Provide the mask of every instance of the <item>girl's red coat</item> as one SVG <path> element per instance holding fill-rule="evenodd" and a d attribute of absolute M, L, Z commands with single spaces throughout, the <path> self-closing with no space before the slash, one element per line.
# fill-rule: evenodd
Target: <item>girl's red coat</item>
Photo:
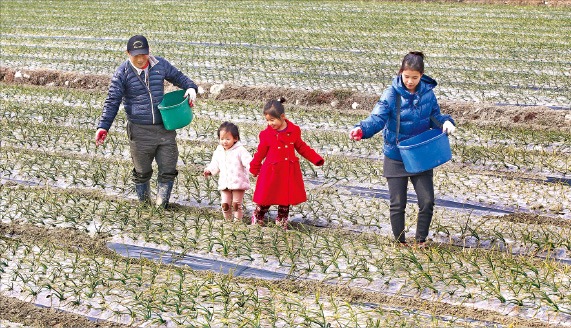
<path fill-rule="evenodd" d="M 296 205 L 307 200 L 299 159 L 296 155 L 295 151 L 315 165 L 320 166 L 324 162 L 323 158 L 302 140 L 300 127 L 287 120 L 287 126 L 284 131 L 278 132 L 269 126 L 259 134 L 260 141 L 257 150 L 250 164 L 250 171 L 254 176 L 258 176 L 253 201 L 260 205 Z"/>

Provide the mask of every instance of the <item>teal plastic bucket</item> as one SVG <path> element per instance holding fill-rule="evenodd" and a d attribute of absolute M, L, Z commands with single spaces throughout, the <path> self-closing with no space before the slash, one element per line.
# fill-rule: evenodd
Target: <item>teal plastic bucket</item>
<path fill-rule="evenodd" d="M 410 173 L 417 173 L 432 169 L 449 161 L 452 157 L 449 139 L 447 134 L 438 129 L 432 129 L 424 132 L 418 135 L 400 142 L 398 146 L 406 171 Z"/>
<path fill-rule="evenodd" d="M 193 113 L 191 108 L 188 103 L 188 99 L 184 98 L 185 90 L 178 90 L 172 92 L 166 93 L 158 107 L 160 111 L 165 129 L 170 130 L 178 129 L 190 124 L 193 118 Z"/>

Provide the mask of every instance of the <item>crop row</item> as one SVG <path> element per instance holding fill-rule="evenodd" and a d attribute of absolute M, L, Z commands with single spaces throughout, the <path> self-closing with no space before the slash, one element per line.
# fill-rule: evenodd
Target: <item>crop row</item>
<path fill-rule="evenodd" d="M 2 171 L 5 179 L 38 185 L 66 186 L 68 188 L 86 188 L 111 191 L 120 195 L 132 194 L 130 180 L 130 163 L 125 160 L 108 163 L 95 159 L 82 159 L 50 153 L 14 151 L 5 146 L 3 154 L 7 161 L 2 163 Z M 518 252 L 532 252 L 559 249 L 571 250 L 566 235 L 566 229 L 546 227 L 539 229 L 533 227 L 509 224 L 498 225 L 498 221 L 494 220 L 481 219 L 467 211 L 470 207 L 468 201 L 467 210 L 463 211 L 460 202 L 456 208 L 437 207 L 433 224 L 435 233 L 434 238 L 446 242 L 458 243 L 462 245 L 474 241 L 483 244 L 518 248 Z M 388 216 L 388 206 L 382 197 L 375 197 L 374 193 L 381 194 L 383 190 L 363 184 L 355 191 L 355 184 L 329 183 L 313 183 L 309 185 L 308 202 L 293 208 L 292 215 L 305 222 L 318 225 L 356 227 L 377 227 L 387 234 Z M 219 203 L 219 195 L 216 189 L 216 181 L 202 178 L 200 171 L 188 166 L 180 170 L 180 175 L 175 186 L 174 200 L 183 204 L 194 204 L 203 206 L 214 207 Z M 508 204 L 522 202 L 522 199 L 511 199 L 509 192 L 511 188 L 530 188 L 529 182 L 510 185 L 506 187 L 503 179 L 497 177 L 494 185 L 478 184 L 486 189 L 474 189 L 472 184 L 463 185 L 464 198 L 456 197 L 457 202 L 474 197 L 472 204 L 485 205 L 484 201 Z M 535 206 L 537 211 L 559 212 L 570 205 L 561 202 L 568 190 L 563 185 L 546 184 L 540 200 L 535 196 L 540 185 L 533 187 L 521 206 L 526 209 Z M 22 196 L 5 196 L 13 205 L 12 211 L 24 217 L 39 210 L 28 204 L 19 210 Z M 437 188 L 443 190 L 440 194 L 446 194 L 446 190 L 455 191 L 452 187 L 445 188 L 448 181 L 442 179 L 458 178 L 451 174 L 437 177 Z M 416 209 L 410 204 L 408 214 L 411 227 L 415 224 Z M 48 223 L 53 214 L 48 213 L 39 217 L 42 222 Z M 246 193 L 246 207 L 251 210 L 251 193 Z M 490 192 L 497 192 L 497 186 L 505 186 L 505 191 L 495 196 Z M 553 208 L 552 204 L 560 204 L 558 208 Z M 466 183 L 461 179 L 457 179 L 458 183 Z M 490 206 L 489 211 L 494 212 L 494 208 Z M 488 193 L 485 198 L 484 191 Z"/>
<path fill-rule="evenodd" d="M 43 180 L 75 182 L 81 185 L 114 185 L 113 180 L 124 190 L 128 189 L 129 156 L 126 136 L 123 129 L 124 116 L 120 114 L 105 147 L 93 150 L 93 130 L 99 111 L 95 103 L 90 102 L 91 94 L 76 92 L 77 98 L 59 94 L 53 89 L 43 96 L 39 88 L 8 87 L 1 100 L 4 110 L 2 122 L 3 145 L 12 158 L 20 158 L 25 171 L 34 166 L 24 179 L 30 179 L 37 175 Z M 567 214 L 570 206 L 565 196 L 569 191 L 569 185 L 543 182 L 542 177 L 565 177 L 569 171 L 569 134 L 527 131 L 518 129 L 496 131 L 469 126 L 460 130 L 453 142 L 454 163 L 480 168 L 497 169 L 513 174 L 492 175 L 449 165 L 435 171 L 438 194 L 458 201 L 467 200 L 474 202 Z M 326 115 L 324 110 L 310 110 L 294 107 L 287 113 L 289 117 L 302 126 L 306 140 L 327 158 L 327 165 L 316 169 L 304 162 L 302 168 L 308 178 L 324 179 L 317 184 L 340 182 L 344 186 L 349 181 L 359 181 L 385 186 L 382 176 L 382 163 L 378 160 L 383 142 L 365 141 L 357 143 L 348 140 L 346 132 L 360 118 L 356 115 L 333 111 Z M 181 158 L 187 172 L 179 181 L 186 187 L 180 193 L 194 196 L 195 201 L 201 201 L 205 190 L 215 189 L 215 183 L 206 186 L 199 172 L 208 162 L 215 145 L 214 132 L 223 120 L 232 120 L 240 125 L 242 139 L 250 150 L 254 151 L 258 132 L 265 127 L 259 118 L 258 104 L 232 103 L 204 101 L 195 108 L 196 117 L 190 127 L 179 131 Z M 19 165 L 5 163 L 6 172 L 14 171 Z M 33 104 L 28 99 L 35 93 L 42 104 Z M 30 154 L 18 154 L 21 148 L 37 150 Z M 122 167 L 119 174 L 111 174 L 118 169 L 108 166 L 117 164 Z M 207 193 L 209 200 L 217 200 L 212 191 Z M 528 181 L 522 170 L 528 171 L 532 180 Z M 17 172 L 7 174 L 15 179 L 19 176 Z M 42 169 L 48 162 L 53 169 Z M 93 164 L 82 164 L 88 158 Z M 75 173 L 66 176 L 66 171 Z M 51 158 L 46 163 L 43 158 Z M 538 192 L 542 197 L 535 197 Z"/>
<path fill-rule="evenodd" d="M 241 327 L 269 325 L 273 326 L 320 325 L 332 324 L 340 326 L 352 326 L 382 327 L 388 324 L 411 325 L 429 325 L 431 320 L 424 314 L 417 314 L 391 308 L 374 307 L 346 302 L 335 295 L 316 295 L 299 291 L 295 293 L 278 288 L 266 283 L 252 284 L 235 279 L 231 275 L 203 274 L 183 268 L 167 267 L 142 261 L 130 261 L 117 258 L 107 258 L 91 253 L 79 253 L 59 248 L 51 243 L 27 244 L 17 240 L 3 239 L 0 243 L 2 253 L 0 269 L 5 277 L 0 286 L 2 292 L 21 299 L 64 310 L 134 325 L 163 325 L 168 324 L 198 326 L 213 326 L 220 325 Z M 451 326 L 453 324 L 442 321 L 439 325 Z"/>
<path fill-rule="evenodd" d="M 461 126 L 457 134 L 451 139 L 455 162 L 476 165 L 494 169 L 523 171 L 561 176 L 567 176 L 571 165 L 569 161 L 571 136 L 567 133 L 522 130 L 521 128 L 500 130 L 467 125 Z M 38 97 L 43 104 L 36 104 L 26 100 L 34 92 L 39 92 L 37 88 L 23 89 L 22 94 L 31 94 L 24 96 L 17 93 L 22 89 L 9 87 L 2 95 L 3 116 L 14 124 L 18 121 L 29 120 L 39 121 L 47 125 L 43 128 L 39 127 L 40 131 L 54 124 L 79 128 L 85 130 L 80 134 L 88 135 L 96 124 L 100 111 L 90 97 L 94 96 L 86 92 L 78 98 L 62 98 L 57 95 L 47 95 Z M 318 150 L 331 155 L 350 155 L 377 158 L 382 150 L 382 139 L 377 138 L 359 143 L 351 142 L 347 136 L 347 131 L 364 116 L 356 114 L 346 114 L 339 111 L 309 110 L 295 107 L 288 109 L 288 117 L 303 128 L 306 140 Z M 260 114 L 259 103 L 228 103 L 213 101 L 203 101 L 195 109 L 195 119 L 190 127 L 179 131 L 179 135 L 182 140 L 212 140 L 219 124 L 225 120 L 233 121 L 241 127 L 241 136 L 244 142 L 252 148 L 257 142 L 257 135 L 265 126 Z M 112 130 L 112 138 L 125 138 L 120 133 L 125 125 L 124 114 L 119 114 Z M 33 143 L 33 138 L 14 136 L 15 141 Z M 26 128 L 25 134 L 34 135 L 34 128 Z M 113 150 L 118 143 L 111 142 L 107 150 Z M 52 134 L 57 134 L 59 129 L 54 125 Z M 49 144 L 41 144 L 49 149 Z"/>
<path fill-rule="evenodd" d="M 374 234 L 355 234 L 349 239 L 343 231 L 329 230 L 303 229 L 284 232 L 280 229 L 251 227 L 222 222 L 215 212 L 188 208 L 173 212 L 159 212 L 143 207 L 132 206 L 130 201 L 109 199 L 79 191 L 60 191 L 49 188 L 11 187 L 4 185 L 3 206 L 22 204 L 19 208 L 4 208 L 2 222 L 16 224 L 31 223 L 51 229 L 56 221 L 64 221 L 61 226 L 102 236 L 113 235 L 115 240 L 137 240 L 148 245 L 162 245 L 170 250 L 210 255 L 218 254 L 228 259 L 235 259 L 254 267 L 272 269 L 298 277 L 305 277 L 333 283 L 347 283 L 354 286 L 396 295 L 421 297 L 428 300 L 476 305 L 480 300 L 494 303 L 506 310 L 509 304 L 517 305 L 527 317 L 533 317 L 544 311 L 570 314 L 570 286 L 568 267 L 550 259 L 542 261 L 525 256 L 474 249 L 462 251 L 447 247 L 434 247 L 422 252 L 394 247 L 389 238 Z M 29 276 L 45 279 L 46 275 L 36 273 Z M 93 270 L 95 263 L 82 270 Z M 101 272 L 95 271 L 95 277 L 101 277 Z M 24 213 L 26 207 L 33 213 Z"/>
<path fill-rule="evenodd" d="M 81 130 L 66 129 L 66 134 L 50 132 L 59 129 L 53 126 L 35 125 L 31 128 L 21 128 L 27 125 L 14 126 L 12 122 L 2 126 L 6 134 L 2 151 L 5 159 L 1 165 L 6 177 L 43 181 L 64 182 L 68 184 L 117 188 L 125 190 L 129 190 L 130 170 L 131 166 L 126 140 L 117 138 L 109 140 L 108 150 L 101 154 L 93 151 L 92 133 Z M 454 197 L 455 201 L 468 200 L 475 202 L 527 209 L 568 213 L 570 205 L 566 196 L 570 187 L 564 183 L 551 183 L 536 179 L 530 180 L 516 176 L 489 175 L 451 168 L 447 170 L 443 169 L 437 170 L 435 181 L 438 194 L 442 197 Z M 359 181 L 366 190 L 372 188 L 371 184 L 386 188 L 385 182 L 382 176 L 382 162 L 374 159 L 349 157 L 341 155 L 326 155 L 327 166 L 316 168 L 302 160 L 302 169 L 307 179 L 318 179 L 318 184 L 323 184 L 344 187 L 353 185 Z M 178 185 L 184 187 L 180 192 L 200 201 L 204 194 L 212 194 L 216 187 L 216 179 L 204 179 L 200 173 L 209 161 L 215 144 L 211 142 L 186 141 L 180 143 L 181 174 Z M 31 150 L 22 151 L 24 147 Z M 521 190 L 517 194 L 512 191 Z"/>
<path fill-rule="evenodd" d="M 100 114 L 105 95 L 103 93 L 69 89 L 48 89 L 31 86 L 3 85 L 0 96 L 4 117 L 8 119 L 29 120 L 51 124 L 89 128 L 89 124 L 95 125 Z M 571 137 L 569 133 L 518 128 L 502 128 L 474 126 L 470 124 L 460 125 L 459 133 L 451 140 L 456 144 L 496 146 L 509 146 L 529 150 L 543 150 L 564 154 L 571 154 Z M 305 130 L 316 130 L 345 133 L 363 118 L 365 114 L 346 112 L 330 109 L 308 109 L 290 104 L 286 115 Z M 239 123 L 257 123 L 261 129 L 264 123 L 261 113 L 261 104 L 254 103 L 209 101 L 203 100 L 193 109 L 197 120 L 210 117 L 214 120 L 227 120 Z M 112 130 L 122 130 L 125 124 L 124 115 L 119 114 Z M 212 131 L 200 127 L 200 137 L 212 138 Z M 345 138 L 338 138 L 336 144 L 353 145 Z M 193 132 L 185 128 L 178 131 L 184 137 Z M 365 148 L 364 142 L 357 148 Z M 365 146 L 368 148 L 377 144 Z M 381 149 L 377 146 L 373 150 Z M 253 144 L 257 140 L 251 140 Z M 216 126 L 210 128 L 215 130 Z"/>
<path fill-rule="evenodd" d="M 259 56 L 256 62 L 244 62 L 243 58 L 254 57 L 254 54 L 243 55 L 234 53 L 217 57 L 209 48 L 191 52 L 196 57 L 209 59 L 189 65 L 184 56 L 174 63 L 183 62 L 178 66 L 198 81 L 216 83 L 228 82 L 249 85 L 280 85 L 286 87 L 308 89 L 350 89 L 359 91 L 380 93 L 389 83 L 395 69 L 391 66 L 366 59 L 362 60 L 357 69 L 354 63 L 331 62 L 337 55 L 327 61 L 319 61 L 307 54 L 301 59 L 287 61 Z M 447 76 L 449 68 L 431 67 L 430 74 L 439 80 L 442 87 L 436 89 L 436 93 L 443 99 L 463 101 L 488 102 L 506 104 L 533 104 L 557 106 L 566 106 L 568 99 L 562 95 L 567 86 L 553 83 L 551 63 L 529 64 L 530 67 L 543 66 L 545 72 L 538 76 L 537 68 L 528 74 L 522 65 L 516 73 L 512 68 L 506 68 L 506 72 L 500 71 L 498 66 L 492 62 L 485 73 L 481 62 L 478 67 L 482 71 L 476 72 L 470 68 L 465 68 L 454 76 Z M 72 49 L 62 55 L 60 48 L 46 49 L 45 58 L 37 58 L 37 47 L 26 49 L 3 45 L 3 62 L 10 67 L 47 68 L 58 70 L 102 74 L 111 74 L 109 67 L 116 67 L 123 59 L 82 59 L 81 54 L 74 55 Z M 509 84 L 494 82 L 513 79 L 516 74 L 515 82 Z M 458 60 L 449 66 L 460 66 Z M 293 57 L 289 54 L 276 57 Z M 28 51 L 33 52 L 29 55 L 24 54 Z M 188 48 L 183 53 L 189 53 Z"/>
<path fill-rule="evenodd" d="M 285 86 L 325 90 L 340 88 L 379 93 L 389 82 L 403 54 L 412 49 L 424 49 L 428 56 L 429 72 L 441 82 L 442 88 L 436 88 L 443 98 L 454 100 L 569 106 L 569 98 L 564 91 L 570 88 L 568 79 L 552 79 L 553 74 L 571 75 L 564 59 L 570 44 L 565 38 L 571 27 L 561 23 L 569 20 L 569 13 L 561 8 L 542 7 L 520 8 L 501 7 L 501 15 L 497 14 L 498 7 L 442 4 L 417 4 L 413 6 L 394 2 L 377 3 L 309 2 L 293 5 L 287 3 L 227 2 L 222 6 L 207 2 L 186 11 L 187 3 L 175 10 L 170 3 L 141 5 L 141 17 L 154 17 L 144 20 L 147 34 L 153 42 L 153 53 L 163 54 L 200 82 L 231 82 L 236 84 Z M 129 5 L 111 2 L 108 7 L 100 6 L 86 10 L 85 2 L 45 3 L 23 7 L 17 2 L 5 1 L 3 13 L 10 12 L 10 18 L 2 27 L 2 62 L 11 67 L 41 67 L 68 71 L 110 74 L 123 57 L 125 30 L 117 16 L 132 9 Z M 408 17 L 424 16 L 432 22 L 431 26 L 416 20 L 398 20 L 401 15 Z M 411 28 L 424 31 L 411 40 L 409 33 Z M 30 11 L 42 19 L 31 19 Z M 83 13 L 78 26 L 77 12 Z M 277 13 L 281 19 L 269 19 Z M 530 31 L 525 30 L 529 26 L 537 27 Z"/>

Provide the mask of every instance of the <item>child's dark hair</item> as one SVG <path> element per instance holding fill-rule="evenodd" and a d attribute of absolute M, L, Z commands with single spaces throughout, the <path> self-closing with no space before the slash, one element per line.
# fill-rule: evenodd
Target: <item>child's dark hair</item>
<path fill-rule="evenodd" d="M 238 126 L 230 122 L 225 121 L 221 124 L 217 132 L 217 135 L 219 139 L 220 137 L 221 131 L 225 131 L 230 133 L 236 140 L 240 140 L 239 131 Z"/>
<path fill-rule="evenodd" d="M 285 113 L 285 109 L 283 105 L 283 103 L 287 101 L 284 97 L 280 97 L 277 99 L 268 101 L 264 107 L 263 112 L 264 115 L 269 115 L 275 118 L 281 118 L 281 115 Z"/>
<path fill-rule="evenodd" d="M 405 70 L 411 70 L 421 72 L 419 73 L 424 74 L 424 54 L 421 52 L 416 52 L 412 51 L 414 52 L 410 52 L 403 58 L 400 70 L 399 69 L 399 74 L 400 74 Z"/>

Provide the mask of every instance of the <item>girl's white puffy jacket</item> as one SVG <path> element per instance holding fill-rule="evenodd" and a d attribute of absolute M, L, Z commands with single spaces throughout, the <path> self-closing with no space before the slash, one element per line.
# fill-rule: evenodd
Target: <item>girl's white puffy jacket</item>
<path fill-rule="evenodd" d="M 218 187 L 219 190 L 223 190 L 227 189 L 234 190 L 245 190 L 250 189 L 249 172 L 250 163 L 253 158 L 240 141 L 237 141 L 230 149 L 226 150 L 219 144 L 213 154 L 211 162 L 206 169 L 210 171 L 214 175 L 219 174 Z"/>

